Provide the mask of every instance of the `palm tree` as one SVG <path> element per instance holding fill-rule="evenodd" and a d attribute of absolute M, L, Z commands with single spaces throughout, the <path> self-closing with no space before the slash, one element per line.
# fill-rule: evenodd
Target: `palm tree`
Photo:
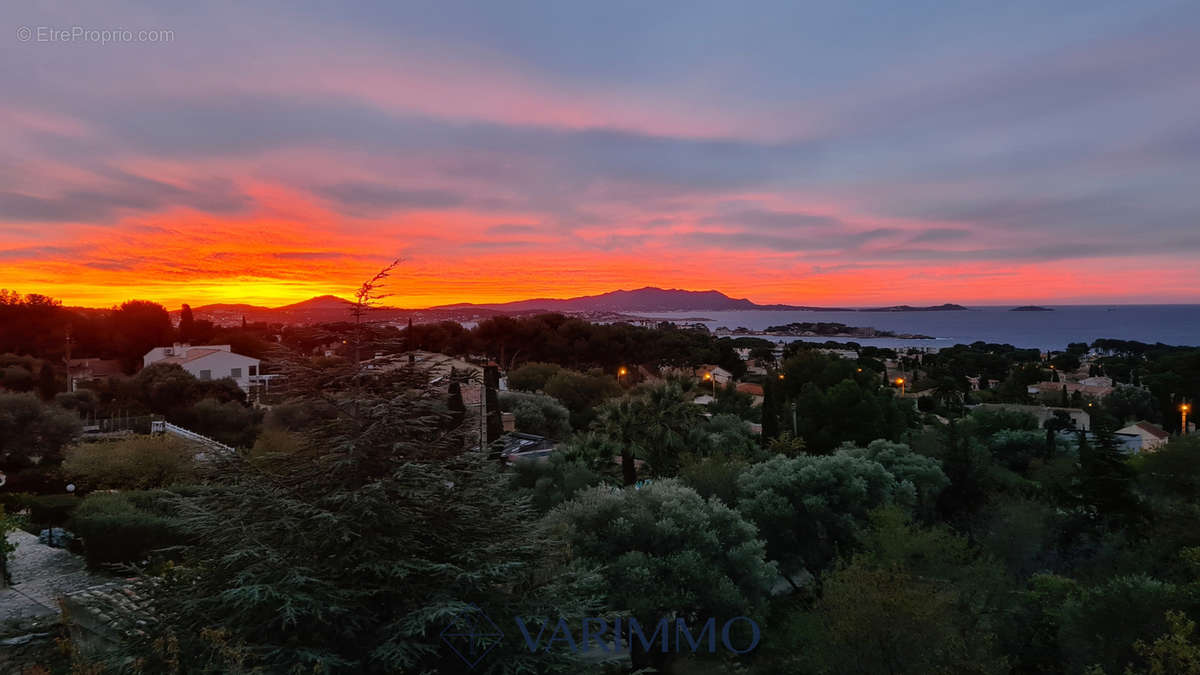
<path fill-rule="evenodd" d="M 645 459 L 659 475 L 673 475 L 678 466 L 678 457 L 689 448 L 702 443 L 703 435 L 699 433 L 703 416 L 699 407 L 686 400 L 681 387 L 672 383 L 637 390 L 631 394 L 606 404 L 602 407 L 596 425 L 597 430 L 620 444 L 622 448 L 622 472 L 625 485 L 636 481 L 635 457 Z"/>

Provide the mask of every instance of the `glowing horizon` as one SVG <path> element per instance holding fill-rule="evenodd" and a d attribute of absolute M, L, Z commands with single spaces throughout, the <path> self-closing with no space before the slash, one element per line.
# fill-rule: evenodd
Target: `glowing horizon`
<path fill-rule="evenodd" d="M 101 44 L 0 40 L 5 95 L 0 116 L 0 288 L 57 297 L 67 305 L 106 307 L 131 299 L 150 299 L 170 307 L 235 302 L 275 307 L 326 294 L 345 296 L 393 257 L 404 258 L 389 287 L 391 305 L 406 307 L 572 297 L 647 286 L 717 291 L 759 302 L 823 306 L 1200 303 L 1200 195 L 1192 184 L 1200 159 L 1193 111 L 1200 97 L 1200 8 L 1173 4 L 1088 3 L 1086 11 L 1065 11 L 1030 1 L 1019 7 L 945 8 L 935 26 L 923 13 L 882 3 L 868 11 L 780 2 L 749 14 L 733 6 L 574 7 L 480 6 L 423 11 L 392 3 L 362 9 L 291 3 L 272 12 L 254 8 L 149 7 L 113 0 L 80 9 L 20 7 L 11 19 L 18 26 L 105 25 L 173 30 L 169 43 Z"/>

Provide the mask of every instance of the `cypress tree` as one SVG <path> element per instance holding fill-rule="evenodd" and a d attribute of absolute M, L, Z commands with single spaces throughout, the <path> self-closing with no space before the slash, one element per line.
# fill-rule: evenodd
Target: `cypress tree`
<path fill-rule="evenodd" d="M 763 447 L 767 446 L 772 439 L 776 438 L 779 434 L 778 406 L 775 380 L 768 380 L 764 388 L 764 397 L 761 409 L 761 436 L 760 440 Z"/>
<path fill-rule="evenodd" d="M 501 412 L 498 398 L 499 380 L 499 367 L 493 363 L 489 363 L 484 370 L 484 379 L 487 415 L 486 428 L 486 443 L 490 444 L 499 439 L 503 432 Z"/>
<path fill-rule="evenodd" d="M 59 389 L 57 380 L 53 370 L 49 363 L 44 361 L 39 372 L 38 390 L 43 400 L 52 400 Z"/>
<path fill-rule="evenodd" d="M 194 335 L 195 331 L 194 315 L 191 307 L 187 304 L 183 304 L 181 309 L 179 329 L 180 340 L 183 342 L 190 342 Z"/>

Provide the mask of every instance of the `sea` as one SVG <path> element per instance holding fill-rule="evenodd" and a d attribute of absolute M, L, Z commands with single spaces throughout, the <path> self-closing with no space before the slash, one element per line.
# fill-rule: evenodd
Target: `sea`
<path fill-rule="evenodd" d="M 1062 350 L 1071 342 L 1091 342 L 1102 337 L 1173 345 L 1200 346 L 1200 305 L 1043 305 L 1053 311 L 1012 311 L 1012 306 L 974 306 L 958 311 L 871 312 L 863 311 L 679 311 L 638 314 L 680 322 L 693 319 L 714 330 L 723 326 L 733 330 L 741 326 L 755 332 L 794 322 L 837 322 L 852 326 L 867 327 L 899 333 L 929 335 L 932 339 L 790 337 L 763 336 L 776 341 L 849 342 L 891 348 L 913 347 L 938 348 L 980 341 L 1047 350 Z"/>

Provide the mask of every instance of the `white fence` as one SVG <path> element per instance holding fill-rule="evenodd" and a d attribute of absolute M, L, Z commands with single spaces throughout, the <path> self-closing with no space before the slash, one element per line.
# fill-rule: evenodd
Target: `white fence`
<path fill-rule="evenodd" d="M 200 444 L 209 449 L 220 452 L 232 454 L 236 452 L 234 448 L 213 439 L 191 431 L 165 421 L 154 421 L 150 424 L 152 433 L 168 433 Z"/>

